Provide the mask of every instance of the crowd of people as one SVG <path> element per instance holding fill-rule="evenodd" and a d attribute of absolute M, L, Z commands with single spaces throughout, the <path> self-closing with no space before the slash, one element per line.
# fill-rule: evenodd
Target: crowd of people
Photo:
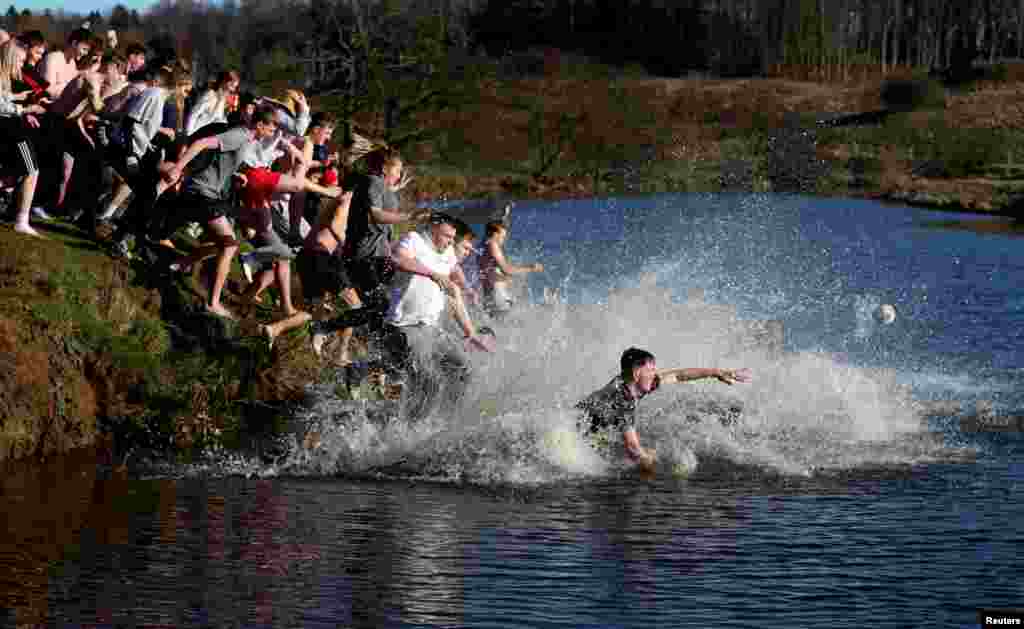
<path fill-rule="evenodd" d="M 189 65 L 171 55 L 156 56 L 139 44 L 120 46 L 113 30 L 104 39 L 81 27 L 70 33 L 62 47 L 48 52 L 44 36 L 35 30 L 12 37 L 0 31 L 0 176 L 7 193 L 15 231 L 29 238 L 44 238 L 35 225 L 59 218 L 106 242 L 112 255 L 125 258 L 160 247 L 176 252 L 174 234 L 187 233 L 198 243 L 186 252 L 163 257 L 170 273 L 184 273 L 212 257 L 212 272 L 205 274 L 205 307 L 212 315 L 234 319 L 237 315 L 224 303 L 227 280 L 244 240 L 250 243 L 239 262 L 247 283 L 239 298 L 243 302 L 261 302 L 275 285 L 283 317 L 258 328 L 270 345 L 285 331 L 311 324 L 312 351 L 322 356 L 330 339 L 337 335 L 337 362 L 351 364 L 353 330 L 362 329 L 370 355 L 391 380 L 401 382 L 413 416 L 461 396 L 470 377 L 468 352 L 495 350 L 494 330 L 477 322 L 501 323 L 513 306 L 512 276 L 545 270 L 542 264 L 514 265 L 503 252 L 510 229 L 506 219 L 488 222 L 479 248 L 472 227 L 453 216 L 428 210 L 402 211 L 399 194 L 410 180 L 398 150 L 354 134 L 342 148 L 331 140 L 338 122 L 330 112 L 314 112 L 298 89 L 267 97 L 241 92 L 238 72 L 224 70 L 196 94 Z M 748 379 L 744 370 L 655 370 L 653 356 L 631 348 L 623 358 L 620 377 L 580 403 L 585 432 L 621 429 L 627 456 L 648 465 L 655 454 L 640 447 L 632 422 L 637 401 L 663 383 L 713 377 L 729 384 Z M 336 316 L 315 318 L 313 313 L 331 311 L 338 297 L 349 307 Z M 395 224 L 426 224 L 393 241 Z M 301 290 L 301 304 L 293 298 L 291 265 L 294 259 Z"/>
<path fill-rule="evenodd" d="M 175 254 L 166 271 L 183 274 L 210 257 L 212 272 L 205 274 L 206 309 L 215 316 L 237 318 L 224 299 L 229 275 L 245 240 L 250 243 L 239 260 L 246 281 L 239 302 L 261 302 L 274 285 L 283 317 L 259 328 L 270 344 L 284 332 L 311 323 L 317 310 L 329 311 L 339 296 L 349 307 L 341 316 L 313 323 L 312 350 L 321 356 L 332 335 L 338 333 L 337 362 L 350 364 L 352 331 L 359 328 L 397 374 L 421 373 L 441 347 L 448 373 L 463 379 L 466 364 L 448 349 L 489 350 L 494 344 L 480 334 L 473 319 L 499 316 L 509 308 L 508 275 L 542 270 L 542 266 L 518 267 L 506 261 L 501 246 L 508 227 L 499 220 L 487 226 L 487 239 L 477 255 L 473 228 L 458 219 L 426 210 L 402 211 L 398 194 L 410 180 L 397 149 L 353 135 L 344 147 L 332 141 L 338 120 L 329 112 L 313 112 L 299 89 L 264 97 L 242 92 L 239 73 L 226 69 L 193 95 L 194 83 L 188 64 L 170 55 L 156 56 L 139 44 L 119 46 L 113 31 L 101 38 L 85 27 L 72 31 L 59 49 L 47 51 L 47 40 L 36 30 L 0 40 L 0 166 L 15 231 L 30 238 L 45 238 L 38 224 L 57 219 L 73 223 L 106 244 L 112 255 L 126 259 L 162 246 L 176 252 L 174 235 L 186 233 L 199 243 L 186 252 Z M 394 225 L 429 222 L 429 238 L 415 231 L 393 243 Z M 301 286 L 301 303 L 293 294 L 292 260 Z M 452 330 L 465 336 L 456 344 Z"/>

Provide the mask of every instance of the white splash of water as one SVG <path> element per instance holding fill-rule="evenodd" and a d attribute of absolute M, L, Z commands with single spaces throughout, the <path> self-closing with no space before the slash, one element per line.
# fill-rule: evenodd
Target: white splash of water
<path fill-rule="evenodd" d="M 783 353 L 757 332 L 764 329 L 737 319 L 734 309 L 697 300 L 679 303 L 653 281 L 654 275 L 637 278 L 632 289 L 610 293 L 606 303 L 589 305 L 546 304 L 524 306 L 498 328 L 500 350 L 493 355 L 474 354 L 474 381 L 458 408 L 445 409 L 416 422 L 345 405 L 327 394 L 309 410 L 317 435 L 314 445 L 299 442 L 285 468 L 291 473 L 330 474 L 379 474 L 481 483 L 544 483 L 622 473 L 621 455 L 597 452 L 576 430 L 573 404 L 614 377 L 622 351 L 633 345 L 655 353 L 659 367 L 750 367 L 755 381 L 730 387 L 713 380 L 666 386 L 641 402 L 637 428 L 645 445 L 655 446 L 665 467 L 678 473 L 700 472 L 701 461 L 709 459 L 801 476 L 821 469 L 847 469 L 863 465 L 911 463 L 923 457 L 920 438 L 903 450 L 898 444 L 923 429 L 910 395 L 891 373 L 843 364 L 825 353 Z"/>

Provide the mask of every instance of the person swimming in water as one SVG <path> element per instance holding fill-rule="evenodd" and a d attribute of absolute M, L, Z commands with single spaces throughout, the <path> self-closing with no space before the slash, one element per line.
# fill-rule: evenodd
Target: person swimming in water
<path fill-rule="evenodd" d="M 656 390 L 663 384 L 680 383 L 708 378 L 714 378 L 725 384 L 731 385 L 737 382 L 749 382 L 751 378 L 749 369 L 691 368 L 657 369 L 654 355 L 645 350 L 632 347 L 623 352 L 620 361 L 620 373 L 607 384 L 578 402 L 574 407 L 582 412 L 579 422 L 579 428 L 592 438 L 604 435 L 613 430 L 621 431 L 623 444 L 627 457 L 645 469 L 652 468 L 656 460 L 655 449 L 642 447 L 636 429 L 636 412 L 639 400 Z"/>

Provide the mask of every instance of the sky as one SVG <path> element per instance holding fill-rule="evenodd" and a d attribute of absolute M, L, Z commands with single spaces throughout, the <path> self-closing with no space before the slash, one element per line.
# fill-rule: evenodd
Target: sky
<path fill-rule="evenodd" d="M 155 5 L 157 0 L 23 0 L 0 0 L 0 12 L 6 12 L 8 6 L 13 5 L 17 11 L 27 9 L 34 13 L 40 12 L 49 9 L 55 12 L 62 10 L 66 13 L 85 15 L 94 10 L 98 11 L 102 14 L 108 14 L 115 5 L 121 4 L 130 10 L 134 9 L 142 13 L 149 7 Z"/>

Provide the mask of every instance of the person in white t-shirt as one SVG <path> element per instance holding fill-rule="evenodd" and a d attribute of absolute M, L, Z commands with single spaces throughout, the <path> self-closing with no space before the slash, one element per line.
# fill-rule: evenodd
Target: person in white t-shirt
<path fill-rule="evenodd" d="M 449 278 L 457 263 L 453 245 L 456 233 L 456 220 L 444 214 L 436 214 L 431 218 L 428 238 L 417 232 L 406 233 L 393 248 L 392 253 L 397 272 L 392 287 L 389 306 L 380 340 L 381 357 L 388 372 L 404 381 L 403 392 L 407 417 L 426 417 L 434 403 L 444 401 L 453 404 L 460 398 L 469 380 L 469 365 L 465 355 L 466 348 L 486 351 L 490 349 L 486 340 L 480 337 L 465 308 L 460 290 Z M 461 341 L 441 327 L 442 317 L 447 311 L 454 316 L 466 338 Z"/>

